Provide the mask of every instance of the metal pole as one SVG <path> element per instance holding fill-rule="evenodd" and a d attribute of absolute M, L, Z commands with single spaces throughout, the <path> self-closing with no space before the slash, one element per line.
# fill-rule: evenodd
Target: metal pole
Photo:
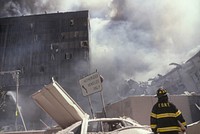
<path fill-rule="evenodd" d="M 17 125 L 18 115 L 18 97 L 19 83 L 19 72 L 16 71 L 14 75 L 15 75 L 16 79 L 16 114 L 15 112 L 16 118 L 16 129 L 17 131 L 17 127 L 18 123 Z"/>
<path fill-rule="evenodd" d="M 107 117 L 106 112 L 104 100 L 103 95 L 103 89 L 100 93 L 101 95 L 101 99 L 103 106 L 104 116 Z"/>
<path fill-rule="evenodd" d="M 94 115 L 94 114 L 92 105 L 90 95 L 88 95 L 88 99 L 91 111 L 92 114 L 92 118 L 96 117 Z M 87 94 L 87 89 L 83 86 L 81 86 L 85 89 L 85 90 Z"/>
<path fill-rule="evenodd" d="M 19 113 L 24 127 L 25 131 L 27 131 L 27 130 L 23 117 L 20 109 L 19 108 L 18 101 L 19 87 L 19 72 L 21 71 L 16 71 L 16 116 L 18 116 L 18 112 Z M 16 118 L 17 118 L 18 117 L 16 117 Z"/>
<path fill-rule="evenodd" d="M 93 119 L 95 117 L 94 114 L 92 105 L 90 96 L 88 96 L 88 100 L 90 105 L 92 116 Z"/>

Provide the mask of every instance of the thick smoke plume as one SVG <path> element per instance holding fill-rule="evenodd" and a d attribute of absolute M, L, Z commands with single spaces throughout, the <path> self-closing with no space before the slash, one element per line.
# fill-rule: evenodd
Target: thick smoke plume
<path fill-rule="evenodd" d="M 99 1 L 89 0 L 42 0 L 38 1 L 32 0 L 0 0 L 1 4 L 0 13 L 0 17 L 17 16 L 35 14 L 40 14 L 45 12 L 50 13 L 59 11 L 64 12 L 82 10 L 89 10 L 91 15 L 90 19 L 91 29 L 91 40 L 90 44 L 91 48 L 92 71 L 97 69 L 103 76 L 105 78 L 104 87 L 111 94 L 117 90 L 117 86 L 120 81 L 131 78 L 137 81 L 146 81 L 150 78 L 157 76 L 157 74 L 164 74 L 170 70 L 170 63 L 175 62 L 180 64 L 186 61 L 197 52 L 199 51 L 200 47 L 200 0 L 194 0 L 190 1 L 186 0 L 174 0 L 176 1 L 166 0 L 163 1 L 159 0 L 150 1 L 144 0 L 103 0 Z"/>

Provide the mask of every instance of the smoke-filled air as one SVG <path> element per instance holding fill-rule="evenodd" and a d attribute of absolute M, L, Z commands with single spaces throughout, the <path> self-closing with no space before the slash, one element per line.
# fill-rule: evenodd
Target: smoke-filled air
<path fill-rule="evenodd" d="M 90 25 L 91 27 L 90 32 L 91 62 L 92 68 L 91 72 L 97 69 L 105 79 L 105 86 L 108 83 L 114 85 L 120 81 L 126 79 L 133 79 L 137 81 L 146 81 L 150 78 L 154 77 L 158 74 L 164 74 L 171 69 L 169 65 L 170 63 L 175 62 L 180 64 L 183 63 L 200 50 L 200 0 L 155 0 L 151 1 L 147 0 L 103 0 L 99 1 L 93 0 L 42 0 L 38 1 L 32 0 L 0 0 L 0 17 L 5 17 L 26 15 L 41 14 L 45 12 L 49 13 L 62 12 L 66 12 L 82 10 L 89 10 L 90 16 Z"/>

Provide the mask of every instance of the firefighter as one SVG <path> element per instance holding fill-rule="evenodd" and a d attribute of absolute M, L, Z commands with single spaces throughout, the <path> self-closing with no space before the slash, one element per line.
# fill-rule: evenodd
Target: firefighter
<path fill-rule="evenodd" d="M 187 127 L 185 120 L 182 115 L 181 111 L 177 109 L 175 105 L 172 103 L 168 101 L 168 95 L 166 90 L 162 88 L 159 88 L 157 91 L 156 97 L 158 98 L 158 102 L 153 106 L 152 111 L 150 117 L 150 124 L 151 128 L 154 133 L 155 134 L 177 134 L 182 131 L 183 132 L 185 132 Z"/>

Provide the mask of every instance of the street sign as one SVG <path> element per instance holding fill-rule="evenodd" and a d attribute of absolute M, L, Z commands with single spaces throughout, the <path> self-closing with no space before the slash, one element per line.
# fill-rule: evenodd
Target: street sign
<path fill-rule="evenodd" d="M 102 82 L 101 78 L 102 79 L 98 72 L 94 72 L 96 73 L 93 73 L 79 80 L 79 84 L 80 84 L 82 90 L 83 96 L 85 96 L 98 92 L 102 91 Z"/>

